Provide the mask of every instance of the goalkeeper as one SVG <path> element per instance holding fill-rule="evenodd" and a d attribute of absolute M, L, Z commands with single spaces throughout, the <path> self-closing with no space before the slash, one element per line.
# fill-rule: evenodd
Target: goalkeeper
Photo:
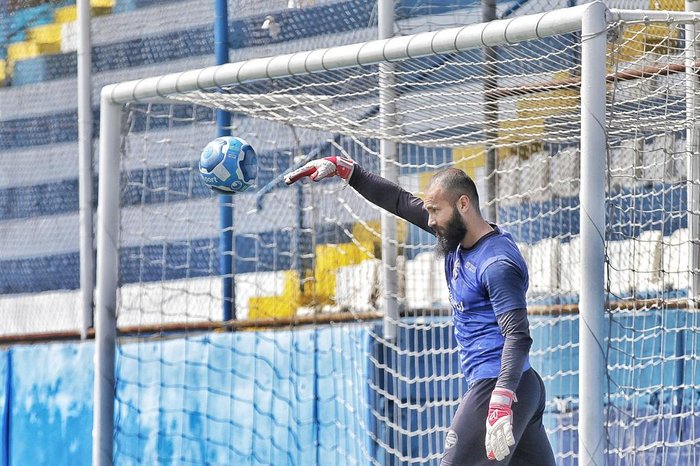
<path fill-rule="evenodd" d="M 290 184 L 304 177 L 317 181 L 338 175 L 369 201 L 435 235 L 438 249 L 445 259 L 445 269 L 461 366 L 468 383 L 468 388 L 453 419 L 445 440 L 442 466 L 493 465 L 496 460 L 502 464 L 547 466 L 556 464 L 542 421 L 545 404 L 545 388 L 539 374 L 530 366 L 528 356 L 531 344 L 525 298 L 528 285 L 527 267 L 511 235 L 484 220 L 480 212 L 478 194 L 473 180 L 460 170 L 452 168 L 437 173 L 427 186 L 424 201 L 384 178 L 368 172 L 351 160 L 341 157 L 327 157 L 309 163 L 285 176 L 285 183 Z"/>

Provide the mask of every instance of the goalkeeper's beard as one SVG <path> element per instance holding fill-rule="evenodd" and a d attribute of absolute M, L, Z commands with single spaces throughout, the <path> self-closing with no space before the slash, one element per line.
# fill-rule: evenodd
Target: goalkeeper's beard
<path fill-rule="evenodd" d="M 437 229 L 437 241 L 436 250 L 439 255 L 444 256 L 448 254 L 449 252 L 454 251 L 464 238 L 467 232 L 467 228 L 456 207 L 447 225 L 445 227 Z"/>

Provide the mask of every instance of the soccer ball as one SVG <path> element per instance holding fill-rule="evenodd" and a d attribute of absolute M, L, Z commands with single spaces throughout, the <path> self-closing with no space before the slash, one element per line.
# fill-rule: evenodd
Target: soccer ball
<path fill-rule="evenodd" d="M 257 159 L 255 151 L 247 142 L 239 137 L 219 137 L 207 144 L 201 154 L 199 164 L 199 172 L 205 184 L 214 191 L 221 194 L 234 194 L 244 192 L 254 185 L 257 172 Z"/>

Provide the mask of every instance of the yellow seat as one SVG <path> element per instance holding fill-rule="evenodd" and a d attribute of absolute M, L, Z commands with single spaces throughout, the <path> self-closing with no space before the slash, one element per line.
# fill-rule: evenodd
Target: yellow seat
<path fill-rule="evenodd" d="M 332 304 L 334 301 L 336 278 L 335 273 L 336 269 L 343 266 L 358 264 L 364 260 L 373 258 L 373 254 L 353 243 L 343 243 L 334 245 L 329 244 L 316 246 L 315 252 L 316 258 L 316 266 L 314 270 L 314 300 L 316 305 L 328 304 Z"/>
<path fill-rule="evenodd" d="M 297 272 L 289 270 L 284 272 L 284 284 L 282 294 L 278 296 L 259 296 L 250 298 L 248 303 L 249 307 L 248 318 L 252 320 L 265 319 L 286 318 L 290 318 L 294 316 L 298 307 L 306 304 L 307 298 L 303 295 L 300 284 L 300 280 Z"/>
<path fill-rule="evenodd" d="M 249 306 L 248 319 L 253 320 L 284 318 L 289 318 L 294 316 L 296 310 L 296 306 L 281 296 L 266 296 L 262 297 L 253 297 L 249 298 Z"/>
<path fill-rule="evenodd" d="M 77 20 L 77 5 L 69 5 L 63 7 L 57 8 L 54 12 L 54 19 L 55 23 L 62 24 L 72 22 Z"/>
<path fill-rule="evenodd" d="M 110 14 L 115 6 L 115 0 L 90 0 L 91 11 L 94 16 L 98 16 Z"/>
<path fill-rule="evenodd" d="M 27 38 L 36 43 L 41 54 L 59 53 L 61 50 L 61 24 L 52 23 L 35 27 L 27 30 Z"/>
<path fill-rule="evenodd" d="M 16 42 L 9 45 L 7 49 L 7 60 L 9 73 L 11 73 L 15 62 L 22 60 L 36 57 L 41 54 L 39 46 L 33 41 L 23 41 L 21 42 Z"/>
<path fill-rule="evenodd" d="M 113 8 L 115 4 L 115 0 L 90 0 L 90 4 L 92 8 Z"/>
<path fill-rule="evenodd" d="M 685 0 L 649 0 L 649 9 L 654 10 L 662 10 L 685 11 Z"/>
<path fill-rule="evenodd" d="M 361 250 L 367 250 L 362 253 L 369 256 L 367 258 L 381 258 L 381 223 L 379 220 L 353 224 L 352 231 L 353 243 L 359 244 Z M 399 243 L 405 243 L 408 231 L 408 225 L 406 222 L 398 221 L 397 226 L 397 234 Z"/>
<path fill-rule="evenodd" d="M 484 175 L 483 171 L 479 172 L 477 171 L 485 169 L 486 163 L 486 156 L 485 147 L 481 144 L 478 145 L 461 147 L 459 147 L 452 150 L 453 167 L 461 169 L 475 180 Z"/>
<path fill-rule="evenodd" d="M 0 86 L 3 86 L 6 80 L 8 75 L 7 64 L 6 60 L 2 59 L 0 59 Z"/>
<path fill-rule="evenodd" d="M 659 54 L 665 54 L 677 47 L 673 44 L 679 39 L 682 28 L 673 27 L 669 24 L 661 23 L 653 23 L 649 24 L 631 24 L 624 28 L 622 36 L 613 52 L 617 58 L 616 62 L 632 62 L 641 58 L 648 52 L 653 52 Z M 682 11 L 686 8 L 683 0 L 649 0 L 649 10 L 671 10 Z M 609 71 L 613 71 L 612 66 L 616 65 L 612 62 L 609 66 Z"/>

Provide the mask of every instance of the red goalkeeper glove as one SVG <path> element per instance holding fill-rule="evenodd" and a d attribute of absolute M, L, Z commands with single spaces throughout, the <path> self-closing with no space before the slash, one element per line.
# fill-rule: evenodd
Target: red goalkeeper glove
<path fill-rule="evenodd" d="M 311 161 L 307 163 L 303 166 L 289 173 L 285 177 L 285 183 L 288 185 L 293 183 L 304 177 L 308 176 L 311 180 L 316 181 L 335 176 L 338 176 L 347 182 L 350 178 L 354 169 L 354 163 L 352 160 L 338 156 L 330 156 L 324 158 Z"/>
<path fill-rule="evenodd" d="M 514 391 L 502 388 L 495 388 L 492 393 L 489 405 L 488 416 L 486 422 L 486 436 L 485 441 L 487 456 L 489 460 L 495 460 L 500 461 L 507 457 L 510 453 L 510 447 L 514 445 L 515 441 L 512 428 L 512 403 L 517 401 Z"/>

